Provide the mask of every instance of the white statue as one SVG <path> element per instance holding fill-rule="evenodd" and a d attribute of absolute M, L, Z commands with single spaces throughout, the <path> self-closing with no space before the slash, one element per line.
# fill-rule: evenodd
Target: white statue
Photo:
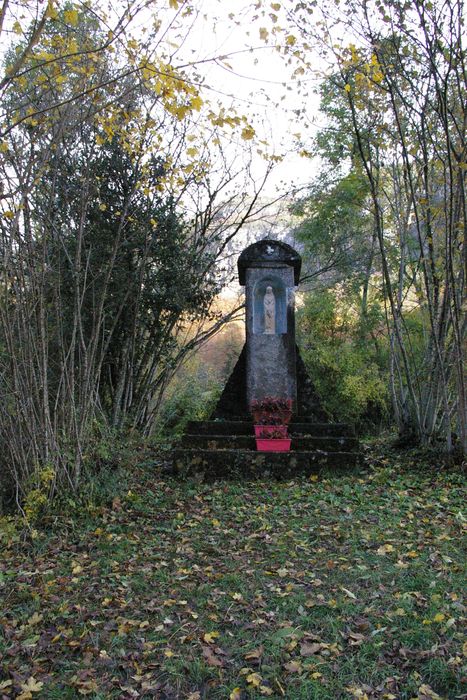
<path fill-rule="evenodd" d="M 275 297 L 271 286 L 267 286 L 263 304 L 264 304 L 264 334 L 275 334 Z"/>

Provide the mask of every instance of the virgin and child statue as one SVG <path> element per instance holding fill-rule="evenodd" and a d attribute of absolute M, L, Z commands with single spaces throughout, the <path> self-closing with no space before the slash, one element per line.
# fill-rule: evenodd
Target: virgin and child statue
<path fill-rule="evenodd" d="M 275 307 L 276 303 L 274 294 L 273 290 L 271 286 L 267 286 L 265 294 L 263 303 L 264 307 L 264 334 L 275 334 Z"/>

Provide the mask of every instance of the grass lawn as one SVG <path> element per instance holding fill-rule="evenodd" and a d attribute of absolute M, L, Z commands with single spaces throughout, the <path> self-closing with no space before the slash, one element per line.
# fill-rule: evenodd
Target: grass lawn
<path fill-rule="evenodd" d="M 459 473 L 380 463 L 344 477 L 327 474 L 313 480 L 250 483 L 224 482 L 211 485 L 193 481 L 182 483 L 160 476 L 150 464 L 116 473 L 108 487 L 115 497 L 99 507 L 84 493 L 70 517 L 48 516 L 27 539 L 10 526 L 2 530 L 0 567 L 0 698 L 67 700 L 73 698 L 245 699 L 262 697 L 323 700 L 341 698 L 422 699 L 467 697 L 461 673 L 467 651 L 462 635 L 464 573 L 462 549 L 464 479 Z"/>

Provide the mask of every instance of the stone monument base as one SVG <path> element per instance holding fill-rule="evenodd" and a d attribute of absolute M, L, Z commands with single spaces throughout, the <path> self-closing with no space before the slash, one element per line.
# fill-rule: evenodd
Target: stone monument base
<path fill-rule="evenodd" d="M 172 451 L 173 473 L 180 476 L 195 476 L 209 480 L 224 478 L 260 479 L 267 478 L 290 479 L 300 474 L 307 476 L 320 472 L 324 467 L 342 471 L 355 467 L 359 461 L 359 444 L 352 427 L 346 424 L 329 422 L 296 347 L 297 409 L 289 426 L 291 441 L 291 452 L 257 452 L 252 418 L 248 411 L 246 384 L 246 351 L 244 347 L 210 420 L 189 423 L 178 448 Z"/>
<path fill-rule="evenodd" d="M 247 403 L 247 358 L 245 345 L 220 397 L 211 419 L 229 420 L 241 416 L 246 416 L 249 421 L 249 409 Z M 295 356 L 297 384 L 297 408 L 295 412 L 297 416 L 307 416 L 307 419 L 325 423 L 329 419 L 322 407 L 318 396 L 308 375 L 297 345 L 295 351 Z"/>
<path fill-rule="evenodd" d="M 297 418 L 289 424 L 289 434 L 292 440 L 290 452 L 256 452 L 253 425 L 250 417 L 244 416 L 242 420 L 216 420 L 189 423 L 179 448 L 172 452 L 173 474 L 183 477 L 196 476 L 208 481 L 224 478 L 261 479 L 267 478 L 290 479 L 298 475 L 308 476 L 318 473 L 325 467 L 338 471 L 346 471 L 356 466 L 359 460 L 358 441 L 349 425 L 334 423 L 314 423 L 304 417 Z"/>

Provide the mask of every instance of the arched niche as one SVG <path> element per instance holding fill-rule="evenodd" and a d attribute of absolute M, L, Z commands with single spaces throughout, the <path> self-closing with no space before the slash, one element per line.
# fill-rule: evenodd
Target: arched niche
<path fill-rule="evenodd" d="M 287 291 L 283 281 L 279 277 L 272 275 L 267 275 L 255 283 L 253 294 L 253 333 L 258 334 L 266 334 L 265 323 L 264 299 L 268 287 L 272 287 L 275 303 L 275 330 L 274 334 L 278 335 L 287 333 Z"/>

